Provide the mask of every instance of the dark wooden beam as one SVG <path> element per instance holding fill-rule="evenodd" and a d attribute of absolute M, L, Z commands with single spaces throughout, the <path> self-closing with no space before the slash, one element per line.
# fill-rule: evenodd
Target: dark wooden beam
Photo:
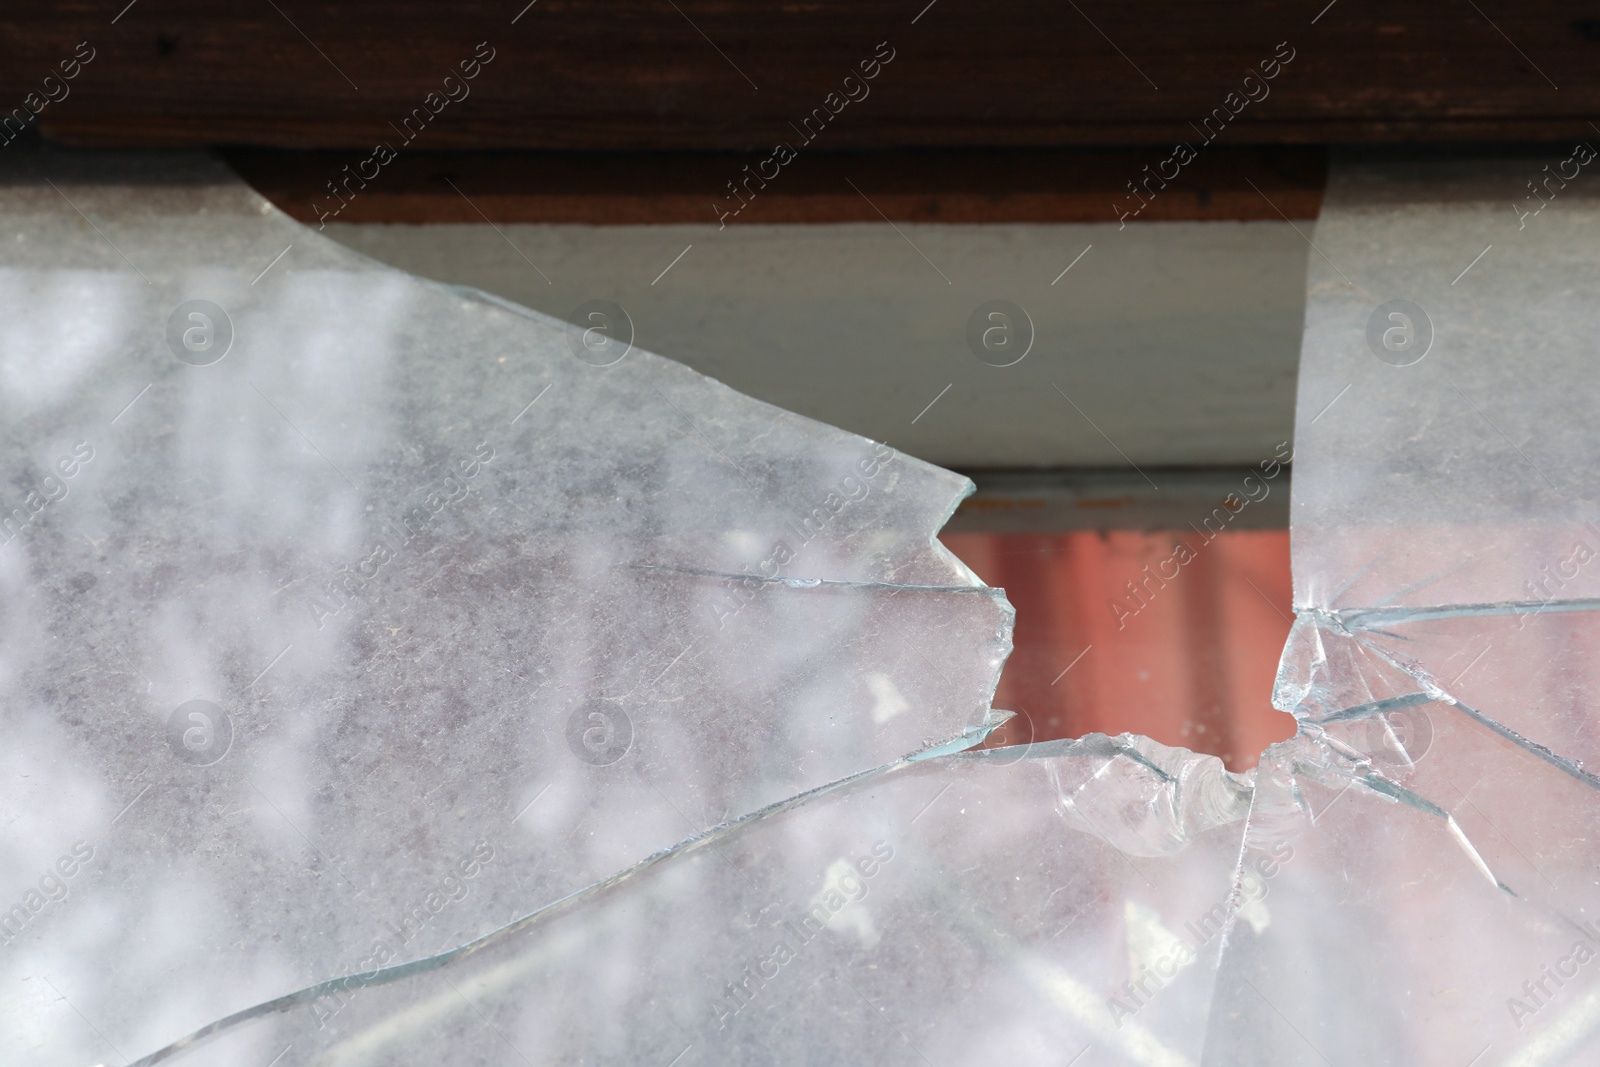
<path fill-rule="evenodd" d="M 233 150 L 224 154 L 242 175 L 278 206 L 301 221 L 448 223 L 523 222 L 604 224 L 714 222 L 726 211 L 725 224 L 907 221 L 960 223 L 1031 222 L 1111 222 L 1140 204 L 1127 184 L 1148 182 L 1138 221 L 1315 218 L 1327 173 L 1324 151 L 1312 148 L 1216 149 L 1200 155 L 1170 183 L 1148 176 L 1170 156 L 1169 150 L 918 152 L 801 155 L 768 182 L 758 176 L 762 154 L 402 153 L 364 182 L 358 168 L 366 153 Z"/>
<path fill-rule="evenodd" d="M 405 145 L 404 123 L 484 41 L 494 57 L 466 86 L 471 95 L 432 114 L 408 148 L 434 150 L 753 151 L 800 139 L 806 115 L 828 116 L 808 151 L 1203 143 L 1206 116 L 1222 116 L 1217 145 L 1427 140 L 1556 140 L 1597 135 L 1588 122 L 1600 109 L 1600 7 L 1569 1 L 1443 3 L 1406 0 L 1250 0 L 1226 3 L 1185 0 L 980 3 L 975 0 L 830 0 L 758 5 L 715 0 L 496 0 L 354 0 L 336 5 L 183 0 L 11 4 L 0 16 L 0 108 L 22 107 L 84 40 L 96 56 L 37 118 L 46 137 L 81 145 L 250 145 L 370 151 L 378 142 Z M 826 109 L 876 55 L 893 56 L 836 116 Z"/>

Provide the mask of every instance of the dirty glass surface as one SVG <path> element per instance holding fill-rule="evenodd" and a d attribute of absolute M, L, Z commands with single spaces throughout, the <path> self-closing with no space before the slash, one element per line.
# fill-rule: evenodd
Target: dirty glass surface
<path fill-rule="evenodd" d="M 212 163 L 39 156 L 12 165 L 0 194 L 8 315 L 1 330 L 8 539 L 1 547 L 5 893 L 0 1039 L 19 1063 L 366 1064 L 1543 1064 L 1592 1062 L 1600 1042 L 1591 662 L 1599 537 L 1588 480 L 1598 224 L 1594 201 L 1547 181 L 1537 215 L 1524 187 L 1543 173 L 1519 163 L 1338 164 L 1312 241 L 1295 460 L 1293 528 L 1297 616 L 1273 698 L 1301 727 L 1248 774 L 1126 734 L 968 752 L 1003 717 L 988 707 L 1010 632 L 1010 608 L 933 542 L 964 480 L 741 396 L 621 342 L 612 319 L 589 332 L 376 266 L 290 223 Z"/>
<path fill-rule="evenodd" d="M 932 540 L 968 483 L 878 444 L 763 405 L 636 347 L 609 321 L 585 336 L 557 321 L 385 269 L 288 220 L 216 163 L 44 156 L 5 159 L 0 454 L 5 456 L 0 635 L 0 815 L 4 829 L 0 1034 L 8 1063 L 126 1062 L 235 1011 L 355 969 L 431 956 L 520 918 L 724 822 L 925 749 L 979 741 L 1010 632 L 1010 607 Z"/>
<path fill-rule="evenodd" d="M 1254 805 L 1259 812 L 1298 806 L 1317 815 L 1274 893 L 1280 920 L 1234 939 L 1220 974 L 1208 1045 L 1235 1062 L 1486 1064 L 1593 1063 L 1600 1054 L 1600 992 L 1592 963 L 1600 949 L 1596 784 L 1596 614 L 1599 575 L 1593 414 L 1600 399 L 1593 358 L 1600 319 L 1600 202 L 1577 176 L 1595 150 L 1581 145 L 1547 159 L 1351 165 L 1334 169 L 1310 257 L 1308 310 L 1300 382 L 1291 527 L 1298 618 L 1281 666 L 1276 702 L 1301 718 L 1300 738 L 1262 760 Z"/>

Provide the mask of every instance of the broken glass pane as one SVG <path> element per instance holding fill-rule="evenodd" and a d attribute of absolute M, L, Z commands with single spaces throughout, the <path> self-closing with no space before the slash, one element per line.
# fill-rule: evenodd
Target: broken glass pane
<path fill-rule="evenodd" d="M 960 478 L 752 401 L 641 351 L 601 367 L 572 327 L 378 267 L 289 223 L 211 163 L 42 156 L 9 164 L 5 272 L 21 301 L 1 334 L 12 535 L 1 549 L 7 872 L 2 1035 L 21 1063 L 398 1064 L 415 1062 L 1364 1064 L 1585 1063 L 1600 1052 L 1594 833 L 1592 610 L 1600 601 L 1586 415 L 1600 398 L 1580 359 L 1596 330 L 1595 201 L 1516 162 L 1336 165 L 1311 250 L 1292 515 L 1297 612 L 1273 698 L 1300 726 L 1250 773 L 1127 734 L 968 752 L 1002 717 L 988 706 L 1009 641 L 1010 609 L 932 540 L 964 488 Z M 1553 218 L 1528 211 L 1523 186 L 1538 179 Z"/>
<path fill-rule="evenodd" d="M 306 1063 L 578 1063 L 582 1062 L 776 1064 L 1066 1062 L 1091 1044 L 1138 1063 L 1193 1064 L 1199 1057 L 1249 798 L 1249 788 L 1216 760 L 1136 740 L 1097 738 L 978 753 L 893 767 L 687 845 L 669 861 L 602 889 L 408 977 L 369 973 L 301 992 L 293 1005 L 271 1005 L 195 1048 L 205 1062 L 264 1062 L 287 1046 Z M 1151 972 L 1109 1015 L 1105 980 L 1134 966 Z"/>
<path fill-rule="evenodd" d="M 638 350 L 595 353 L 564 323 L 385 269 L 288 221 L 215 162 L 38 156 L 7 159 L 5 287 L 14 294 L 0 338 L 5 505 L 3 671 L 5 750 L 4 1044 L 28 1063 L 126 1061 L 220 1017 L 351 969 L 386 935 L 397 963 L 443 951 L 606 879 L 706 829 L 925 749 L 980 742 L 1010 631 L 1010 607 L 932 539 L 968 486 L 959 476 L 741 396 L 685 368 Z"/>
<path fill-rule="evenodd" d="M 1585 482 L 1595 449 L 1588 413 L 1600 395 L 1584 364 L 1600 314 L 1589 296 L 1600 277 L 1592 236 L 1600 217 L 1593 194 L 1555 179 L 1528 198 L 1545 173 L 1539 162 L 1507 160 L 1335 166 L 1311 255 L 1296 441 L 1292 534 L 1298 620 L 1280 670 L 1277 705 L 1301 717 L 1299 738 L 1269 750 L 1258 770 L 1249 837 L 1266 816 L 1307 823 L 1294 841 L 1297 857 L 1273 888 L 1274 923 L 1261 930 L 1236 923 L 1218 979 L 1206 1057 L 1219 1063 L 1592 1063 L 1600 1045 L 1600 996 L 1585 966 L 1600 948 L 1594 885 L 1597 781 L 1583 766 L 1595 751 L 1593 614 L 1600 567 L 1592 568 L 1595 490 Z M 1560 193 L 1548 219 L 1527 211 Z"/>

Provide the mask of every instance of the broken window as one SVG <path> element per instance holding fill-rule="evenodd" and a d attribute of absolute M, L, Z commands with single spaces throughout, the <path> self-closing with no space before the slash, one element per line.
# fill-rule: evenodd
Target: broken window
<path fill-rule="evenodd" d="M 4 378 L 0 655 L 6 878 L 0 925 L 0 1030 L 13 1063 L 406 1064 L 418 1062 L 1295 1064 L 1585 1062 L 1598 1039 L 1590 664 L 1600 538 L 1584 477 L 1595 392 L 1581 357 L 1594 333 L 1591 200 L 1565 187 L 1549 220 L 1520 209 L 1526 167 L 1512 162 L 1337 166 L 1312 241 L 1292 512 L 1296 618 L 1272 696 L 1300 729 L 1241 775 L 1208 757 L 1127 734 L 976 749 L 1006 718 L 990 704 L 1011 636 L 1011 607 L 934 539 L 966 483 L 911 457 L 744 397 L 677 364 L 544 316 L 387 269 L 288 221 L 214 162 L 39 155 L 6 161 Z"/>

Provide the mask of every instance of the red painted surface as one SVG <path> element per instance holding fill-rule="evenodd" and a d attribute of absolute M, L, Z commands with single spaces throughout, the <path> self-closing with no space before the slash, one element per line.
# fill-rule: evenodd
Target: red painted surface
<path fill-rule="evenodd" d="M 1293 616 L 1288 531 L 1227 531 L 1206 542 L 1195 532 L 1110 530 L 1041 534 L 954 534 L 940 539 L 988 584 L 1004 588 L 1017 613 L 1014 650 L 1003 672 L 994 706 L 1019 712 L 1020 722 L 1008 732 L 1010 742 L 1080 736 L 1087 732 L 1141 733 L 1163 743 L 1217 755 L 1234 771 L 1253 767 L 1265 745 L 1293 736 L 1294 719 L 1270 706 L 1273 680 Z"/>

